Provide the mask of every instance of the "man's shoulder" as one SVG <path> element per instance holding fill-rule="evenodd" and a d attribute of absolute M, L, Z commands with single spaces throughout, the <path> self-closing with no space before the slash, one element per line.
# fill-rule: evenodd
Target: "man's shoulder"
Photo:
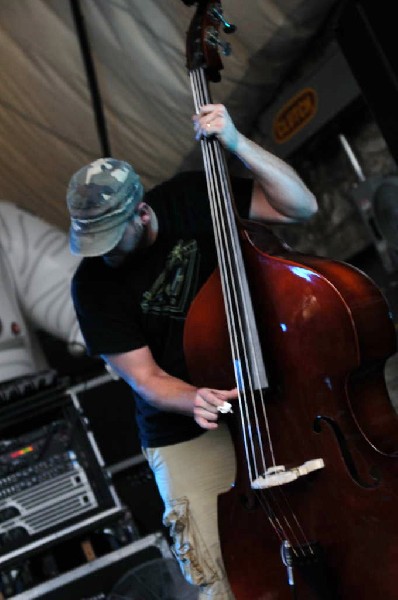
<path fill-rule="evenodd" d="M 184 189 L 186 187 L 190 188 L 198 184 L 205 186 L 206 182 L 204 171 L 184 171 L 174 174 L 173 176 L 152 188 L 147 192 L 147 196 L 161 194 L 169 191 L 174 192 L 180 189 Z"/>
<path fill-rule="evenodd" d="M 187 213 L 190 215 L 203 214 L 203 212 L 209 211 L 209 195 L 205 173 L 202 171 L 183 171 L 176 174 L 168 180 L 153 188 L 147 193 L 146 198 L 150 206 L 154 208 L 155 212 L 162 222 L 162 214 L 165 214 L 167 219 L 170 217 L 176 219 L 181 215 Z M 232 176 L 231 181 L 233 195 L 237 201 L 238 210 L 242 217 L 246 217 L 249 211 L 252 189 L 252 179 L 236 176 Z"/>
<path fill-rule="evenodd" d="M 155 196 L 170 193 L 184 192 L 185 191 L 202 193 L 203 192 L 207 193 L 207 179 L 204 171 L 192 170 L 179 172 L 163 182 L 155 186 L 147 192 L 148 199 L 151 195 Z M 234 175 L 230 177 L 232 185 L 239 188 L 244 187 L 250 188 L 252 185 L 252 178 Z"/>
<path fill-rule="evenodd" d="M 102 302 L 106 302 L 116 294 L 120 294 L 123 281 L 119 273 L 120 269 L 116 269 L 107 268 L 101 257 L 96 257 L 92 258 L 84 258 L 79 265 L 72 278 L 71 285 L 71 290 L 74 303 L 80 306 L 87 305 L 91 305 L 94 301 L 97 305 Z"/>
<path fill-rule="evenodd" d="M 97 281 L 103 281 L 108 279 L 108 274 L 112 271 L 107 268 L 101 257 L 91 257 L 89 258 L 83 258 L 79 264 L 73 276 L 72 282 L 73 284 Z M 116 272 L 116 269 L 112 270 Z"/>

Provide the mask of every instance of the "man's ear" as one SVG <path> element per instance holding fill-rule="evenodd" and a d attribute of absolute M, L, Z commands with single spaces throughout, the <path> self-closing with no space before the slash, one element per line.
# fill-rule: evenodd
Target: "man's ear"
<path fill-rule="evenodd" d="M 146 225 L 149 223 L 150 219 L 150 208 L 148 204 L 144 202 L 140 202 L 137 207 L 137 213 L 140 217 L 143 224 Z"/>

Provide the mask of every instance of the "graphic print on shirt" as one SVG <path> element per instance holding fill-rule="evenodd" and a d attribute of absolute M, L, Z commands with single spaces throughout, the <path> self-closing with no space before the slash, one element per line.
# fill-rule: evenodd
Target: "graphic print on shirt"
<path fill-rule="evenodd" d="M 184 317 L 196 291 L 200 257 L 196 240 L 191 240 L 187 242 L 179 240 L 175 246 L 167 256 L 166 263 L 163 271 L 155 281 L 149 291 L 144 292 L 141 303 L 141 308 L 144 314 L 168 315 L 175 318 L 180 318 Z"/>

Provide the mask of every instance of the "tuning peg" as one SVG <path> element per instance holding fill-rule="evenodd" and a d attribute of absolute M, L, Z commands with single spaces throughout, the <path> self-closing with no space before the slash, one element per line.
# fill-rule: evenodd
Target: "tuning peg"
<path fill-rule="evenodd" d="M 231 55 L 231 46 L 229 43 L 222 40 L 219 37 L 217 30 L 211 27 L 212 28 L 207 28 L 205 38 L 207 43 L 212 46 L 221 48 L 222 55 L 227 56 Z"/>
<path fill-rule="evenodd" d="M 231 24 L 226 21 L 223 15 L 221 7 L 219 8 L 218 8 L 214 6 L 209 9 L 209 14 L 217 20 L 221 22 L 223 25 L 223 31 L 227 34 L 231 34 L 235 32 L 237 28 L 234 24 Z"/>
<path fill-rule="evenodd" d="M 227 42 L 221 41 L 223 40 L 218 40 L 218 44 L 221 49 L 222 54 L 225 56 L 230 56 L 232 51 L 231 49 L 231 45 Z"/>

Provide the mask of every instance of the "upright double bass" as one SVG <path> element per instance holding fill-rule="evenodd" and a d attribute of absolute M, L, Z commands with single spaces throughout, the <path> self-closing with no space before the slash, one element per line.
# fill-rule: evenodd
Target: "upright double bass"
<path fill-rule="evenodd" d="M 234 207 L 225 158 L 217 139 L 201 139 L 219 262 L 218 268 L 197 295 L 188 314 L 184 336 L 185 357 L 194 383 L 223 389 L 237 385 L 240 399 L 230 419 L 237 459 L 236 481 L 231 490 L 219 497 L 219 527 L 223 559 L 236 600 L 397 600 L 398 590 L 398 420 L 384 381 L 384 362 L 396 351 L 396 336 L 388 306 L 381 292 L 363 272 L 341 262 L 295 253 L 278 241 L 264 225 L 239 219 Z M 220 2 L 199 1 L 188 35 L 188 66 L 196 109 L 211 100 L 207 81 L 217 79 L 221 67 L 217 39 L 218 25 L 223 19 Z"/>

